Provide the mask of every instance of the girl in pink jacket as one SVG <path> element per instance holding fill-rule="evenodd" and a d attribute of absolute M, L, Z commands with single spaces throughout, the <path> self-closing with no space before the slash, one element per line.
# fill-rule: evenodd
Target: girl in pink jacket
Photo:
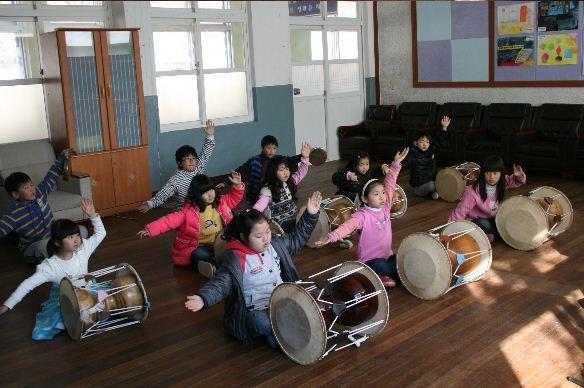
<path fill-rule="evenodd" d="M 172 256 L 175 266 L 188 266 L 192 261 L 203 275 L 210 277 L 214 274 L 216 266 L 213 253 L 214 244 L 223 229 L 233 218 L 232 209 L 237 206 L 244 196 L 244 186 L 241 181 L 241 175 L 236 172 L 232 172 L 229 178 L 233 184 L 229 193 L 225 195 L 218 195 L 212 181 L 204 174 L 193 177 L 185 203 L 179 211 L 167 215 L 146 225 L 145 229 L 137 233 L 141 237 L 148 236 L 153 237 L 171 230 L 177 229 L 176 236 L 172 246 Z"/>
<path fill-rule="evenodd" d="M 319 247 L 339 240 L 347 236 L 357 229 L 361 229 L 361 235 L 359 241 L 357 253 L 359 261 L 366 264 L 379 275 L 380 279 L 386 287 L 394 287 L 396 284 L 394 279 L 397 275 L 396 260 L 391 248 L 392 240 L 392 235 L 390 214 L 392 203 L 392 198 L 395 188 L 397 177 L 401 168 L 401 163 L 408 153 L 409 148 L 405 148 L 402 152 L 397 152 L 391 166 L 384 164 L 382 169 L 385 176 L 384 180 L 374 179 L 367 181 L 361 191 L 361 200 L 364 205 L 353 214 L 350 219 L 326 236 L 317 241 L 315 245 Z"/>
<path fill-rule="evenodd" d="M 513 174 L 505 176 L 506 171 L 503 161 L 500 156 L 494 155 L 486 157 L 481 168 L 481 173 L 478 180 L 471 186 L 467 186 L 462 199 L 450 216 L 448 221 L 462 220 L 466 219 L 472 221 L 480 227 L 488 236 L 490 243 L 500 236 L 496 228 L 495 217 L 500 203 L 504 197 L 506 189 L 518 187 L 522 185 L 526 182 L 526 176 L 520 165 L 513 165 Z"/>

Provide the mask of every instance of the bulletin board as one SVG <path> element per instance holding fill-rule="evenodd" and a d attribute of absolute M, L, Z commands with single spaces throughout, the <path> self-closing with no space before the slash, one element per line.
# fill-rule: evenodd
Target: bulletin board
<path fill-rule="evenodd" d="M 551 86 L 584 86 L 584 68 L 582 51 L 584 40 L 584 2 L 575 1 L 419 1 L 412 3 L 412 49 L 414 87 L 474 87 Z"/>

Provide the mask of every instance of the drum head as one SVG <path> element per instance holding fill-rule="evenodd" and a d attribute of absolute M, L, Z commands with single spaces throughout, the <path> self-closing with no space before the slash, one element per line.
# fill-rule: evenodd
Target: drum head
<path fill-rule="evenodd" d="M 447 246 L 452 250 L 458 253 L 469 253 L 479 251 L 484 251 L 480 255 L 473 258 L 461 265 L 456 272 L 457 275 L 463 275 L 463 283 L 465 283 L 478 280 L 483 277 L 490 268 L 492 261 L 492 254 L 491 245 L 484 231 L 472 222 L 463 220 L 453 222 L 442 230 L 441 234 L 450 235 L 454 233 L 471 230 L 469 233 L 451 241 Z M 453 263 L 453 275 L 457 264 L 455 257 L 449 252 L 451 263 Z M 467 255 L 466 258 L 475 255 Z"/>
<path fill-rule="evenodd" d="M 530 198 L 538 200 L 538 199 L 549 198 L 553 199 L 553 203 L 548 210 L 548 216 L 552 213 L 563 217 L 559 223 L 551 232 L 559 234 L 564 232 L 571 226 L 573 219 L 573 209 L 570 201 L 561 191 L 552 187 L 542 186 L 533 190 L 529 196 Z M 555 222 L 553 222 L 548 226 L 551 228 Z"/>
<path fill-rule="evenodd" d="M 272 219 L 271 218 L 268 222 L 271 233 L 276 236 L 281 236 L 285 234 L 284 230 L 282 229 L 279 223 Z"/>
<path fill-rule="evenodd" d="M 330 229 L 331 231 L 335 229 L 350 218 L 355 209 L 353 202 L 345 196 L 339 195 L 324 199 L 320 208 L 324 210 L 330 225 Z"/>
<path fill-rule="evenodd" d="M 120 263 L 117 267 L 122 269 L 116 272 L 115 278 L 120 279 L 125 277 L 129 277 L 133 276 L 136 280 L 138 288 L 142 295 L 143 302 L 143 306 L 148 306 L 149 304 L 146 292 L 140 277 L 137 272 L 130 264 L 124 263 Z M 140 311 L 130 316 L 134 319 L 142 321 L 147 318 L 149 308 L 145 307 Z"/>
<path fill-rule="evenodd" d="M 80 309 L 74 286 L 68 278 L 63 278 L 60 283 L 59 295 L 59 299 L 61 314 L 67 331 L 72 340 L 80 341 L 83 329 L 83 323 L 80 318 Z"/>
<path fill-rule="evenodd" d="M 436 190 L 442 199 L 448 202 L 454 202 L 460 199 L 464 193 L 466 187 L 466 183 L 462 173 L 455 168 L 451 167 L 441 169 L 437 174 L 435 182 Z"/>
<path fill-rule="evenodd" d="M 309 161 L 311 165 L 315 166 L 319 166 L 325 163 L 327 159 L 327 151 L 322 148 L 316 147 L 311 150 L 309 157 Z"/>
<path fill-rule="evenodd" d="M 399 218 L 404 215 L 407 209 L 407 197 L 405 192 L 402 187 L 396 184 L 394 193 L 392 199 L 392 206 L 390 212 L 390 218 L 395 219 Z"/>
<path fill-rule="evenodd" d="M 313 297 L 300 286 L 293 283 L 283 283 L 276 287 L 271 296 L 269 309 L 270 321 L 274 334 L 280 346 L 286 355 L 294 361 L 303 365 L 311 364 L 319 360 L 325 352 L 327 339 L 327 328 L 319 307 Z"/>
<path fill-rule="evenodd" d="M 536 201 L 522 195 L 509 198 L 503 201 L 496 216 L 496 226 L 503 240 L 512 247 L 519 250 L 532 250 L 538 248 L 547 238 L 549 229 L 546 213 Z"/>
<path fill-rule="evenodd" d="M 448 291 L 453 273 L 452 266 L 445 248 L 442 243 L 427 233 L 418 232 L 410 235 L 403 240 L 397 252 L 397 267 L 399 276 L 406 289 L 416 297 L 427 300 L 435 299 L 443 295 Z"/>
<path fill-rule="evenodd" d="M 322 237 L 326 236 L 330 232 L 330 228 L 328 219 L 322 207 L 319 211 L 319 216 L 318 220 L 308 241 L 306 245 L 311 248 L 315 247 L 314 243 Z M 306 209 L 306 204 L 300 208 L 297 217 L 296 222 L 298 223 L 302 215 Z"/>
<path fill-rule="evenodd" d="M 341 267 L 339 267 L 335 273 L 335 275 L 341 274 L 360 268 L 362 269 L 357 273 L 364 276 L 371 284 L 375 291 L 382 291 L 377 297 L 377 310 L 373 316 L 357 326 L 350 328 L 353 330 L 378 321 L 383 321 L 383 323 L 372 327 L 362 332 L 364 334 L 372 336 L 379 334 L 385 327 L 389 320 L 389 300 L 384 286 L 376 273 L 367 265 L 356 261 L 349 261 L 343 263 Z"/>

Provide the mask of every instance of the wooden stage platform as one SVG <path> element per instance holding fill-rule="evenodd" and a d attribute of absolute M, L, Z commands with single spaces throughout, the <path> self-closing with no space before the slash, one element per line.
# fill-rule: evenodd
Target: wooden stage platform
<path fill-rule="evenodd" d="M 222 327 L 223 306 L 219 305 L 206 312 L 190 313 L 184 307 L 185 298 L 204 283 L 204 278 L 191 269 L 173 267 L 169 253 L 173 234 L 145 240 L 138 239 L 135 234 L 147 222 L 165 213 L 159 209 L 146 214 L 131 213 L 104 219 L 108 235 L 91 260 L 89 269 L 97 269 L 122 262 L 132 263 L 142 277 L 152 305 L 150 316 L 142 326 L 126 328 L 75 343 L 64 332 L 51 342 L 36 342 L 31 340 L 34 317 L 48 296 L 49 285 L 37 288 L 13 310 L 0 317 L 0 386 L 127 385 L 146 386 L 296 386 L 300 385 L 359 386 L 531 386 L 535 387 L 576 386 L 565 379 L 572 374 L 579 377 L 584 363 L 584 219 L 580 218 L 584 200 L 584 182 L 532 175 L 528 172 L 528 184 L 507 194 L 519 194 L 541 185 L 550 185 L 563 191 L 571 200 L 576 213 L 571 229 L 535 251 L 523 252 L 512 249 L 500 241 L 493 243 L 493 265 L 483 280 L 457 288 L 434 302 L 417 299 L 401 287 L 389 290 L 391 319 L 384 331 L 361 346 L 334 353 L 312 366 L 300 366 L 290 360 L 280 351 L 271 349 L 261 340 L 249 348 L 227 336 Z M 443 224 L 456 204 L 414 198 L 405 172 L 398 181 L 408 192 L 409 207 L 405 216 L 393 222 L 394 252 L 406 235 Z M 0 299 L 4 300 L 34 268 L 22 263 L 13 244 L 3 242 L 0 246 Z M 294 259 L 303 277 L 354 257 L 355 249 L 344 250 L 329 246 L 319 250 L 305 249 Z M 311 168 L 299 191 L 300 203 L 316 188 L 328 195 L 335 193 L 329 177 L 341 162 L 330 162 L 320 168 Z"/>

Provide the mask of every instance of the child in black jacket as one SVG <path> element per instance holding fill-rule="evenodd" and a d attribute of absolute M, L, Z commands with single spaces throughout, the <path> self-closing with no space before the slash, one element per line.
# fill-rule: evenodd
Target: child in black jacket
<path fill-rule="evenodd" d="M 435 138 L 431 139 L 430 134 L 423 132 L 418 133 L 414 141 L 407 158 L 402 164 L 402 169 L 406 168 L 410 168 L 410 184 L 414 189 L 415 196 L 423 197 L 429 195 L 434 199 L 440 198 L 435 187 L 436 165 L 436 155 L 438 147 L 445 142 L 447 135 L 447 128 L 451 121 L 450 117 L 444 116 L 441 120 L 441 129 L 437 129 Z"/>
<path fill-rule="evenodd" d="M 352 201 L 355 202 L 357 196 L 358 196 L 360 188 L 370 179 L 370 160 L 369 155 L 363 151 L 353 155 L 345 167 L 340 169 L 332 175 L 332 181 L 338 188 L 336 195 L 344 195 Z"/>

